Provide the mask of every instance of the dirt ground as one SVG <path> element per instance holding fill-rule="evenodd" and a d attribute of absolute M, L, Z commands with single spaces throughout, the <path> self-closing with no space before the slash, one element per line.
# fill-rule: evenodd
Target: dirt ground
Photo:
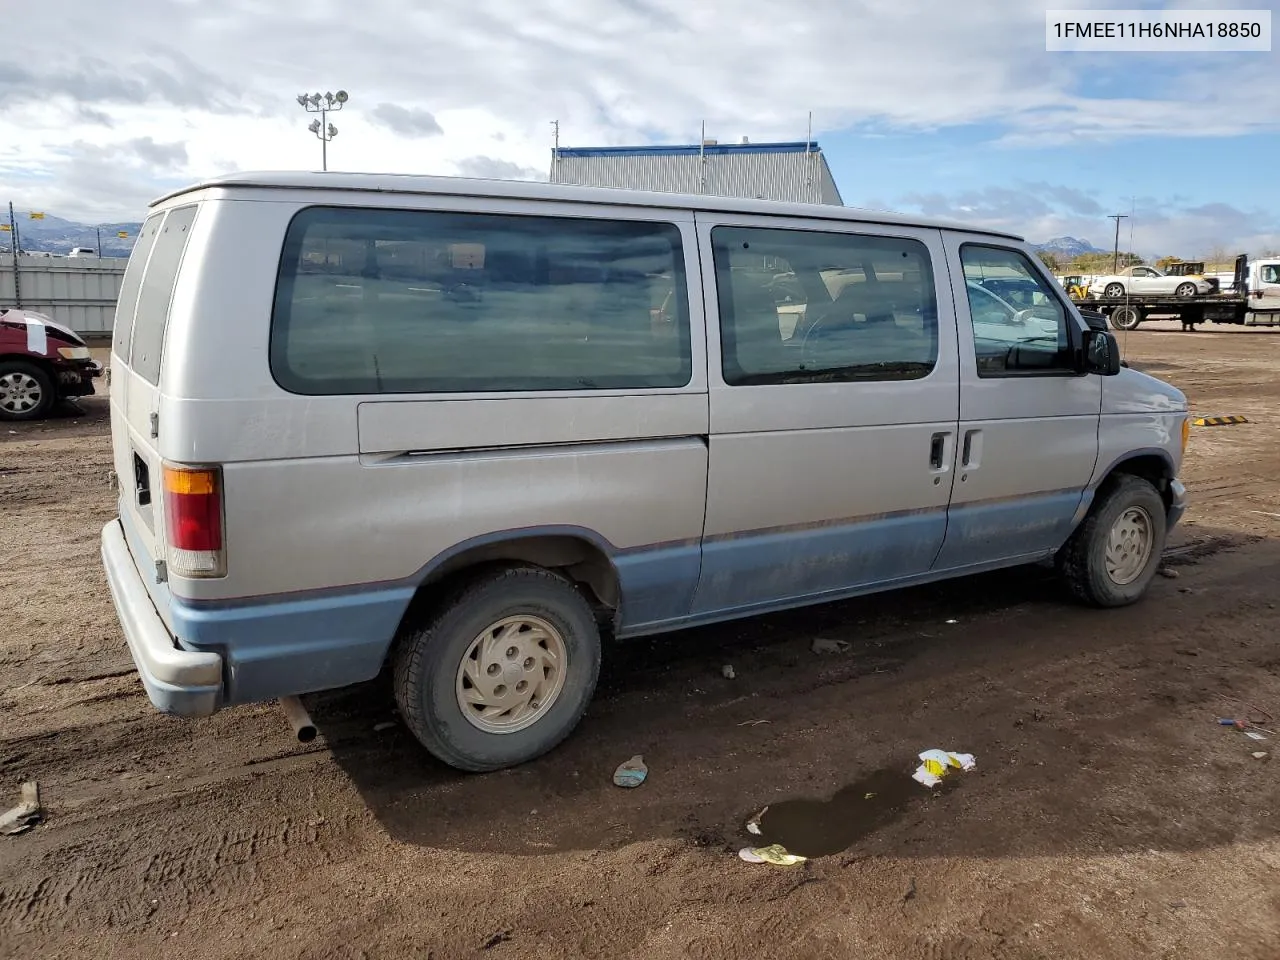
<path fill-rule="evenodd" d="M 1071 606 L 1045 569 L 1022 570 L 679 634 L 609 650 L 597 700 L 573 738 L 541 761 L 495 775 L 461 776 L 433 761 L 397 723 L 383 683 L 307 699 L 322 737 L 299 746 L 275 706 L 232 709 L 198 722 L 164 717 L 151 710 L 134 673 L 101 576 L 96 538 L 114 512 L 105 400 L 96 397 L 49 424 L 0 427 L 0 808 L 15 803 L 23 780 L 40 780 L 47 820 L 22 836 L 0 836 L 0 954 L 6 957 L 361 958 L 403 957 L 814 958 L 1280 958 L 1280 736 L 1259 743 L 1214 722 L 1217 715 L 1280 713 L 1280 638 L 1276 634 L 1280 547 L 1280 332 L 1215 329 L 1188 335 L 1157 323 L 1126 335 L 1130 360 L 1186 389 L 1198 414 L 1245 414 L 1248 425 L 1196 428 L 1184 473 L 1194 504 L 1145 603 L 1106 613 Z M 798 798 L 820 834 L 851 844 L 842 852 L 786 868 L 740 862 L 747 819 L 764 805 Z M 933 747 L 974 753 L 978 765 L 935 792 L 893 793 L 893 773 L 908 779 L 918 750 Z M 610 785 L 613 767 L 637 752 L 649 763 L 649 782 L 629 792 Z M 865 783 L 881 784 L 898 799 L 872 818 L 861 813 Z M 820 657 L 809 650 L 814 637 L 851 641 L 849 652 Z"/>

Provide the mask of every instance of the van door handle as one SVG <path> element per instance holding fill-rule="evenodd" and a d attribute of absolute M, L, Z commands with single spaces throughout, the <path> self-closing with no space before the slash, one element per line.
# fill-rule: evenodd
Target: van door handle
<path fill-rule="evenodd" d="M 931 440 L 930 455 L 930 467 L 935 470 L 940 470 L 944 469 L 944 463 L 946 440 L 949 434 L 943 432 L 933 433 Z"/>
<path fill-rule="evenodd" d="M 982 431 L 978 429 L 972 429 L 965 432 L 963 441 L 961 462 L 964 469 L 975 469 L 980 466 L 982 451 Z"/>

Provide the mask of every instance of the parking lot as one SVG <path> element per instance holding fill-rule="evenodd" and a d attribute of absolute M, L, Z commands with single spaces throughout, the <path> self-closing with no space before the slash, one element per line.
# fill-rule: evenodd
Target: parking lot
<path fill-rule="evenodd" d="M 0 955 L 31 957 L 631 957 L 1198 958 L 1280 957 L 1280 736 L 1254 742 L 1214 718 L 1250 714 L 1280 733 L 1280 489 L 1280 331 L 1210 328 L 1189 335 L 1158 322 L 1120 336 L 1132 363 L 1187 390 L 1197 416 L 1244 415 L 1249 424 L 1194 428 L 1184 475 L 1193 504 L 1145 603 L 1113 612 L 1070 605 L 1046 569 L 1020 570 L 671 635 L 609 649 L 597 699 L 573 737 L 541 761 L 489 776 L 462 776 L 433 761 L 397 722 L 383 683 L 306 698 L 322 736 L 298 745 L 278 708 L 236 708 L 197 722 L 156 715 L 138 684 L 101 575 L 97 534 L 115 510 L 105 397 L 49 422 L 0 428 L 0 810 L 16 803 L 21 782 L 39 780 L 46 819 L 26 834 L 0 837 Z M 840 799 L 808 809 L 819 831 L 848 837 L 845 851 L 788 868 L 740 862 L 746 820 L 764 805 L 801 797 L 822 801 L 882 770 L 909 778 L 919 751 L 933 747 L 975 754 L 978 766 L 867 825 Z M 651 771 L 642 788 L 621 791 L 609 782 L 614 767 L 639 752 Z M 848 652 L 817 656 L 813 639 L 849 640 Z"/>

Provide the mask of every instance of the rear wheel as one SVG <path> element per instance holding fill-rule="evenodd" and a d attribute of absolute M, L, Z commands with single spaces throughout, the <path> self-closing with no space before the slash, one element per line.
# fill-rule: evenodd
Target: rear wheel
<path fill-rule="evenodd" d="M 1142 597 L 1156 572 L 1163 552 L 1166 535 L 1166 515 L 1164 503 L 1158 491 L 1145 479 L 1121 474 L 1106 486 L 1086 518 L 1061 551 L 1058 560 L 1059 570 L 1072 593 L 1080 601 L 1097 607 L 1117 607 L 1134 603 Z"/>
<path fill-rule="evenodd" d="M 1132 330 L 1137 328 L 1143 319 L 1141 311 L 1135 306 L 1128 305 L 1115 308 L 1110 317 L 1110 321 L 1113 327 L 1122 330 Z"/>
<path fill-rule="evenodd" d="M 1108 298 L 1117 298 L 1125 296 L 1125 289 L 1123 285 L 1118 283 L 1108 283 L 1104 289 L 1104 296 Z"/>
<path fill-rule="evenodd" d="M 1190 298 L 1196 296 L 1197 289 L 1194 283 L 1189 282 L 1178 285 L 1175 291 L 1175 296 L 1183 298 Z"/>
<path fill-rule="evenodd" d="M 45 416 L 55 403 L 56 396 L 52 381 L 48 374 L 38 365 L 23 361 L 0 361 L 0 420 L 33 420 Z"/>
<path fill-rule="evenodd" d="M 521 566 L 488 571 L 467 580 L 447 595 L 423 625 L 409 630 L 400 638 L 394 658 L 394 683 L 397 702 L 410 730 L 431 753 L 450 766 L 473 772 L 496 770 L 534 759 L 558 745 L 578 724 L 594 692 L 601 659 L 599 631 L 592 610 L 573 583 L 544 568 Z"/>

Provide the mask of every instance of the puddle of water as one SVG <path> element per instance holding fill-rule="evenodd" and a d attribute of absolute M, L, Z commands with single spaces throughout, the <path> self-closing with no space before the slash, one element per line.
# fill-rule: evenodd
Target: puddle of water
<path fill-rule="evenodd" d="M 771 804 L 760 821 L 759 845 L 780 844 L 789 852 L 810 858 L 833 855 L 846 849 L 859 840 L 900 817 L 912 806 L 927 801 L 931 792 L 910 777 L 910 771 L 896 768 L 876 771 L 840 790 L 830 800 L 798 799 Z M 949 786 L 945 780 L 934 792 L 940 792 Z"/>

